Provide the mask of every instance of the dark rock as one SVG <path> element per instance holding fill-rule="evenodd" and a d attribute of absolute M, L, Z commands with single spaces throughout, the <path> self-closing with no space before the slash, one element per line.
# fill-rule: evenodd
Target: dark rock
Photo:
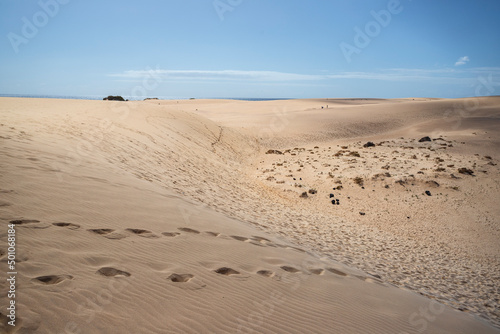
<path fill-rule="evenodd" d="M 366 214 L 363 212 L 359 212 L 360 215 L 364 216 Z"/>
<path fill-rule="evenodd" d="M 432 141 L 430 137 L 427 136 L 422 138 L 418 141 L 421 142 L 430 142 Z"/>
<path fill-rule="evenodd" d="M 308 196 L 307 192 L 303 192 L 300 196 L 300 198 L 308 198 Z"/>
<path fill-rule="evenodd" d="M 340 203 L 339 204 L 339 199 L 336 199 L 336 204 L 339 205 Z"/>
<path fill-rule="evenodd" d="M 309 194 L 316 194 L 317 192 L 317 190 L 315 189 L 309 189 L 308 193 L 309 191 Z"/>
<path fill-rule="evenodd" d="M 458 171 L 460 174 L 464 174 L 473 176 L 474 173 L 475 172 L 467 168 L 459 168 Z"/>
<path fill-rule="evenodd" d="M 112 101 L 110 100 L 117 101 L 125 101 L 125 99 L 121 96 L 109 96 L 102 99 L 104 100 L 108 100 Z"/>
<path fill-rule="evenodd" d="M 271 149 L 267 151 L 266 154 L 276 154 L 281 155 L 284 153 L 280 152 L 282 151 L 276 150 Z"/>
<path fill-rule="evenodd" d="M 332 198 L 334 197 L 334 194 L 330 194 L 329 197 Z"/>
<path fill-rule="evenodd" d="M 333 200 L 330 202 L 334 205 L 336 205 L 336 201 L 334 200 Z"/>
<path fill-rule="evenodd" d="M 366 148 L 370 147 L 374 147 L 376 145 L 372 142 L 368 142 L 364 144 L 363 147 Z"/>
<path fill-rule="evenodd" d="M 431 196 L 431 192 L 427 190 L 426 192 L 425 190 L 425 194 L 428 196 Z"/>

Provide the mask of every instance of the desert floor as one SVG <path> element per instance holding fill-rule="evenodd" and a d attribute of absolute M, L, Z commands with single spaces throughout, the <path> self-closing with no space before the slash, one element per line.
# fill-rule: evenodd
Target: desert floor
<path fill-rule="evenodd" d="M 7 333 L 475 333 L 499 333 L 500 319 L 500 133 L 500 96 L 463 99 L 327 99 L 248 102 L 228 100 L 155 100 L 124 102 L 44 99 L 0 98 L 0 265 L 2 278 L 8 273 L 8 224 L 16 225 L 16 327 L 7 324 L 7 298 L 0 299 L 2 318 L 0 330 Z M 6 296 L 10 287 L 4 278 L 0 284 L 1 296 Z"/>

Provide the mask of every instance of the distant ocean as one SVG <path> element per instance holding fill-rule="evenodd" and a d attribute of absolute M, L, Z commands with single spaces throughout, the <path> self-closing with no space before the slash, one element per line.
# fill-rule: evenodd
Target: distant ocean
<path fill-rule="evenodd" d="M 90 100 L 102 100 L 105 96 L 77 96 L 55 95 L 40 95 L 18 94 L 0 94 L 0 97 L 8 97 L 31 98 L 40 98 L 63 99 L 67 99 Z M 155 96 L 151 96 L 148 98 L 157 98 L 161 100 L 178 100 L 201 99 L 228 99 L 232 100 L 255 101 L 261 101 L 284 100 L 288 100 L 293 98 L 232 98 L 216 97 L 218 98 L 210 97 L 193 98 L 177 97 Z M 123 98 L 133 101 L 144 100 L 144 97 L 139 97 L 127 96 L 123 95 Z"/>

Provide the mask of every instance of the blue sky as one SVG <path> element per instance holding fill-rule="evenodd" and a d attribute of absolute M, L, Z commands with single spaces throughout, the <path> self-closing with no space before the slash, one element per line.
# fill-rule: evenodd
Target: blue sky
<path fill-rule="evenodd" d="M 99 96 L 115 95 L 144 97 L 157 96 L 169 98 L 235 97 L 267 98 L 278 97 L 301 98 L 339 97 L 458 97 L 500 94 L 500 0 L 315 0 L 147 0 L 143 1 L 113 0 L 42 0 L 38 1 L 0 0 L 0 94 Z"/>

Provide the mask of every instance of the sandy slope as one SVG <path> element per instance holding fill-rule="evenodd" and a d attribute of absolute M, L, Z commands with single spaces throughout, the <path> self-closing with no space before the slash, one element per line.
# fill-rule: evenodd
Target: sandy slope
<path fill-rule="evenodd" d="M 0 102 L 0 213 L 2 246 L 6 240 L 6 224 L 15 220 L 17 233 L 17 327 L 3 326 L 4 331 L 23 333 L 330 333 L 419 333 L 423 332 L 474 333 L 499 332 L 474 314 L 498 321 L 499 238 L 498 184 L 499 138 L 497 132 L 500 98 L 479 99 L 479 106 L 456 119 L 461 100 L 311 100 L 256 102 L 230 101 L 151 101 L 126 103 L 2 98 Z M 6 246 L 1 247 L 2 278 L 6 272 Z M 416 142 L 423 134 L 442 139 L 424 143 Z M 457 173 L 459 167 L 473 168 L 475 176 Z M 330 192 L 341 201 L 339 206 L 330 205 Z M 301 192 L 314 188 L 318 192 L 300 199 Z M 381 145 L 368 148 L 361 146 L 369 139 Z M 282 150 L 286 154 L 264 154 L 270 149 Z M 352 181 L 359 176 L 365 189 Z M 1 279 L 2 296 L 8 285 Z M 421 194 L 430 189 L 432 196 Z"/>

